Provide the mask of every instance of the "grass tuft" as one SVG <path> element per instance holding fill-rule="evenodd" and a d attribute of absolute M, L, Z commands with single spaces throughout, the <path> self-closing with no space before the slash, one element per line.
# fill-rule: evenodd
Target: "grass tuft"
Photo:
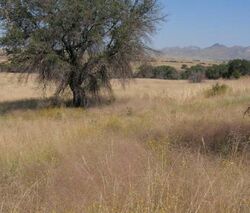
<path fill-rule="evenodd" d="M 208 97 L 220 96 L 224 95 L 230 90 L 229 86 L 225 85 L 227 84 L 223 84 L 215 83 L 217 84 L 213 85 L 211 89 L 207 89 L 205 92 L 206 97 L 210 98 Z"/>

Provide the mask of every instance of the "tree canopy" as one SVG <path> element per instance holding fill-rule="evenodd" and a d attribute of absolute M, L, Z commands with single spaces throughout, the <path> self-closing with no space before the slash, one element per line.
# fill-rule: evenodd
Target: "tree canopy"
<path fill-rule="evenodd" d="M 56 95 L 60 95 L 68 86 L 72 90 L 73 96 L 73 104 L 76 106 L 85 106 L 88 94 L 97 95 L 102 87 L 110 91 L 112 90 L 110 80 L 114 76 L 124 79 L 131 77 L 132 73 L 131 62 L 140 58 L 145 52 L 145 42 L 155 30 L 155 26 L 159 21 L 163 20 L 158 0 L 48 0 L 0 0 L 0 11 L 1 27 L 3 31 L 0 42 L 1 46 L 4 47 L 12 63 L 19 67 L 20 70 L 27 73 L 38 73 L 39 78 L 42 82 L 53 81 L 58 85 Z"/>

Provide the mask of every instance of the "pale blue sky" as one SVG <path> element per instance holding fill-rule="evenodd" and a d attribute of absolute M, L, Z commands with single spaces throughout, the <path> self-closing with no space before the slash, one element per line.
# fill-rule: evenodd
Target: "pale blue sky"
<path fill-rule="evenodd" d="M 235 45 L 250 46 L 250 0 L 160 0 L 164 7 L 164 12 L 168 14 L 167 23 L 161 24 L 158 31 L 152 40 L 152 47 L 159 49 L 168 46 L 186 46 L 193 45 L 203 47 L 210 46 L 215 43 L 219 43 L 231 46 Z"/>

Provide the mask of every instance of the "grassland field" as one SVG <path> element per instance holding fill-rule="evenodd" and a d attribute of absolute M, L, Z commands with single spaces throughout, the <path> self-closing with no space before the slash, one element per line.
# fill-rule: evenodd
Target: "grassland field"
<path fill-rule="evenodd" d="M 156 57 L 152 57 L 151 60 L 147 60 L 149 61 L 151 65 L 156 66 L 162 66 L 162 65 L 174 67 L 175 69 L 179 71 L 182 70 L 182 66 L 185 65 L 188 67 L 194 66 L 197 65 L 201 65 L 207 67 L 214 65 L 217 65 L 223 63 L 223 61 L 205 60 L 198 60 L 183 58 L 184 59 L 179 58 L 179 59 L 174 58 L 170 58 L 162 56 L 158 56 Z"/>
<path fill-rule="evenodd" d="M 124 90 L 117 81 L 113 81 L 115 100 L 106 101 L 102 104 L 85 109 L 76 109 L 68 107 L 52 107 L 46 104 L 46 100 L 53 94 L 53 86 L 49 86 L 45 92 L 36 83 L 35 76 L 31 76 L 27 83 L 17 81 L 19 75 L 0 73 L 0 212 L 27 213 L 76 213 L 80 212 L 95 213 L 223 213 L 250 213 L 250 207 L 250 116 L 243 117 L 243 113 L 250 104 L 250 79 L 209 81 L 199 84 L 192 84 L 185 81 L 175 81 L 144 79 L 136 79 L 129 82 Z M 207 92 L 216 82 L 227 85 L 228 89 L 222 94 L 208 96 Z M 70 95 L 66 93 L 65 99 Z"/>

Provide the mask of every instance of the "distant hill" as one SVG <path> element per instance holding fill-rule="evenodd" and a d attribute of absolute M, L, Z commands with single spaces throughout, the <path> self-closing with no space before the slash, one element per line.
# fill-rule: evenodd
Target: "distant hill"
<path fill-rule="evenodd" d="M 162 54 L 167 57 L 170 58 L 183 58 L 187 59 L 206 60 L 222 60 L 241 59 L 245 59 L 250 60 L 250 46 L 248 47 L 237 46 L 229 47 L 218 43 L 211 46 L 212 47 L 202 48 L 194 46 L 184 47 L 183 48 L 179 47 L 168 47 L 161 50 Z"/>

